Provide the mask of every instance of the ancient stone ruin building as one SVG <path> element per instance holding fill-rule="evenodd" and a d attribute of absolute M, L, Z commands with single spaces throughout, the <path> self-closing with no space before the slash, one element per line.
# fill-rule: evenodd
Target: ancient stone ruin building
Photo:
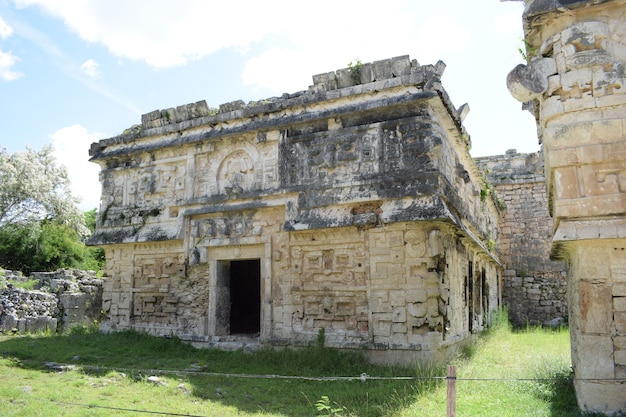
<path fill-rule="evenodd" d="M 477 163 L 491 187 L 490 192 L 495 191 L 496 202 L 500 207 L 500 232 L 498 242 L 499 253 L 506 269 L 503 274 L 503 303 L 507 308 L 510 322 L 513 326 L 518 327 L 542 325 L 555 327 L 565 324 L 568 319 L 567 296 L 567 286 L 564 261 L 550 260 L 553 221 L 548 210 L 548 197 L 545 182 L 543 156 L 542 152 L 523 154 L 510 150 L 504 155 L 475 158 Z"/>
<path fill-rule="evenodd" d="M 508 83 L 512 95 L 534 111 L 545 153 L 545 169 L 550 212 L 554 219 L 552 247 L 553 258 L 563 260 L 567 263 L 569 312 L 573 362 L 578 403 L 583 410 L 610 413 L 626 412 L 626 90 L 624 81 L 626 60 L 626 0 L 535 0 L 526 2 L 523 20 L 530 61 L 527 65 L 520 65 L 509 74 Z"/>
<path fill-rule="evenodd" d="M 421 65 L 404 56 L 314 76 L 314 84 L 306 91 L 253 103 L 231 102 L 212 110 L 204 102 L 143 114 L 142 123 L 115 137 L 92 144 L 90 158 L 101 166 L 102 200 L 99 223 L 91 242 L 106 249 L 106 277 L 103 305 L 108 317 L 106 329 L 132 328 L 160 335 L 174 335 L 200 346 L 242 346 L 246 343 L 299 346 L 313 343 L 323 328 L 327 346 L 365 349 L 375 361 L 411 362 L 454 347 L 485 326 L 501 301 L 501 265 L 493 250 L 498 237 L 498 215 L 491 199 L 480 199 L 483 180 L 468 152 L 469 138 L 461 123 L 467 107 L 455 108 L 439 82 L 445 64 Z"/>

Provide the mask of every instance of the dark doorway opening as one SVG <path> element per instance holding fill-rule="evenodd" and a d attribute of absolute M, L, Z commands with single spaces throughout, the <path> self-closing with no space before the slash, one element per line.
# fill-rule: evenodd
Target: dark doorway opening
<path fill-rule="evenodd" d="M 240 334 L 253 335 L 260 333 L 261 282 L 260 271 L 260 259 L 255 259 L 251 260 L 239 260 L 230 262 L 230 335 Z"/>
<path fill-rule="evenodd" d="M 474 277 L 473 262 L 469 260 L 468 265 L 468 273 L 466 286 L 467 292 L 468 318 L 468 324 L 469 332 L 472 333 L 474 329 Z"/>

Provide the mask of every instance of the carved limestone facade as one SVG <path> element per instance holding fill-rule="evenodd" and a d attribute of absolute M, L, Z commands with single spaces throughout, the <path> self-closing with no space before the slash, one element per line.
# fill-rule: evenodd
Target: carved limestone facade
<path fill-rule="evenodd" d="M 498 238 L 498 216 L 493 202 L 480 200 L 482 179 L 467 150 L 470 143 L 460 115 L 439 82 L 445 64 L 423 66 L 404 56 L 314 76 L 314 84 L 306 91 L 253 103 L 231 102 L 212 110 L 203 102 L 145 114 L 141 123 L 119 136 L 93 143 L 90 158 L 101 166 L 102 201 L 97 229 L 90 243 L 103 246 L 106 253 L 106 277 L 103 303 L 108 319 L 103 328 L 111 330 L 132 328 L 160 335 L 175 335 L 198 346 L 242 347 L 245 343 L 282 346 L 301 346 L 313 343 L 323 328 L 327 346 L 366 349 L 372 360 L 411 363 L 452 349 L 486 326 L 500 302 L 502 268 L 491 243 Z"/>
<path fill-rule="evenodd" d="M 626 412 L 626 87 L 624 83 L 626 59 L 626 0 L 591 0 L 585 1 L 535 0 L 526 2 L 524 17 L 525 36 L 531 60 L 527 65 L 520 65 L 509 74 L 508 83 L 511 93 L 534 111 L 545 156 L 545 169 L 550 211 L 554 221 L 552 258 L 566 260 L 568 273 L 569 320 L 572 344 L 572 354 L 578 403 L 583 410 L 610 414 Z"/>

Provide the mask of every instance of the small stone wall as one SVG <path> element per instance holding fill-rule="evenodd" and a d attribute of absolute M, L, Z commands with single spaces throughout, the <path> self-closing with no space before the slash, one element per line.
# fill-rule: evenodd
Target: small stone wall
<path fill-rule="evenodd" d="M 516 328 L 526 325 L 543 325 L 555 327 L 567 322 L 568 313 L 567 302 L 566 273 L 553 271 L 544 273 L 534 271 L 531 275 L 519 276 L 516 270 L 505 270 L 503 278 L 503 303 L 509 308 L 509 320 Z"/>
<path fill-rule="evenodd" d="M 36 272 L 27 278 L 13 271 L 5 271 L 5 280 L 22 281 L 38 280 L 34 290 L 27 290 L 16 287 L 10 283 L 6 284 L 6 288 L 0 288 L 0 332 L 34 333 L 44 331 L 61 331 L 76 325 L 91 324 L 101 318 L 103 280 L 96 277 L 93 272 L 69 270 L 61 270 L 54 272 Z"/>

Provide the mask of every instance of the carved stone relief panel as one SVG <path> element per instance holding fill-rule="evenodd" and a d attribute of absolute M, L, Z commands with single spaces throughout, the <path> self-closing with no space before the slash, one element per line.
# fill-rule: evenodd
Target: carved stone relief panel
<path fill-rule="evenodd" d="M 290 138 L 286 146 L 285 152 L 287 181 L 288 185 L 308 184 L 312 183 L 323 186 L 331 186 L 351 181 L 356 176 L 379 172 L 379 135 L 376 129 L 365 131 L 356 131 L 352 129 L 343 130 L 306 135 L 298 138 Z"/>
<path fill-rule="evenodd" d="M 242 150 L 237 150 L 226 156 L 220 165 L 217 174 L 218 191 L 222 194 L 238 194 L 252 189 L 255 179 L 255 168 L 252 160 L 248 154 Z"/>
<path fill-rule="evenodd" d="M 254 212 L 238 212 L 225 215 L 220 215 L 202 219 L 196 219 L 191 221 L 191 236 L 195 241 L 199 238 L 233 238 L 251 236 L 257 236 L 261 234 L 263 227 L 268 222 L 260 220 L 255 220 Z"/>
<path fill-rule="evenodd" d="M 220 195 L 236 196 L 242 193 L 275 187 L 278 183 L 277 152 L 277 143 L 272 134 L 265 134 L 273 140 L 262 141 L 240 138 L 219 142 L 209 151 L 195 156 L 194 197 L 199 198 Z"/>

